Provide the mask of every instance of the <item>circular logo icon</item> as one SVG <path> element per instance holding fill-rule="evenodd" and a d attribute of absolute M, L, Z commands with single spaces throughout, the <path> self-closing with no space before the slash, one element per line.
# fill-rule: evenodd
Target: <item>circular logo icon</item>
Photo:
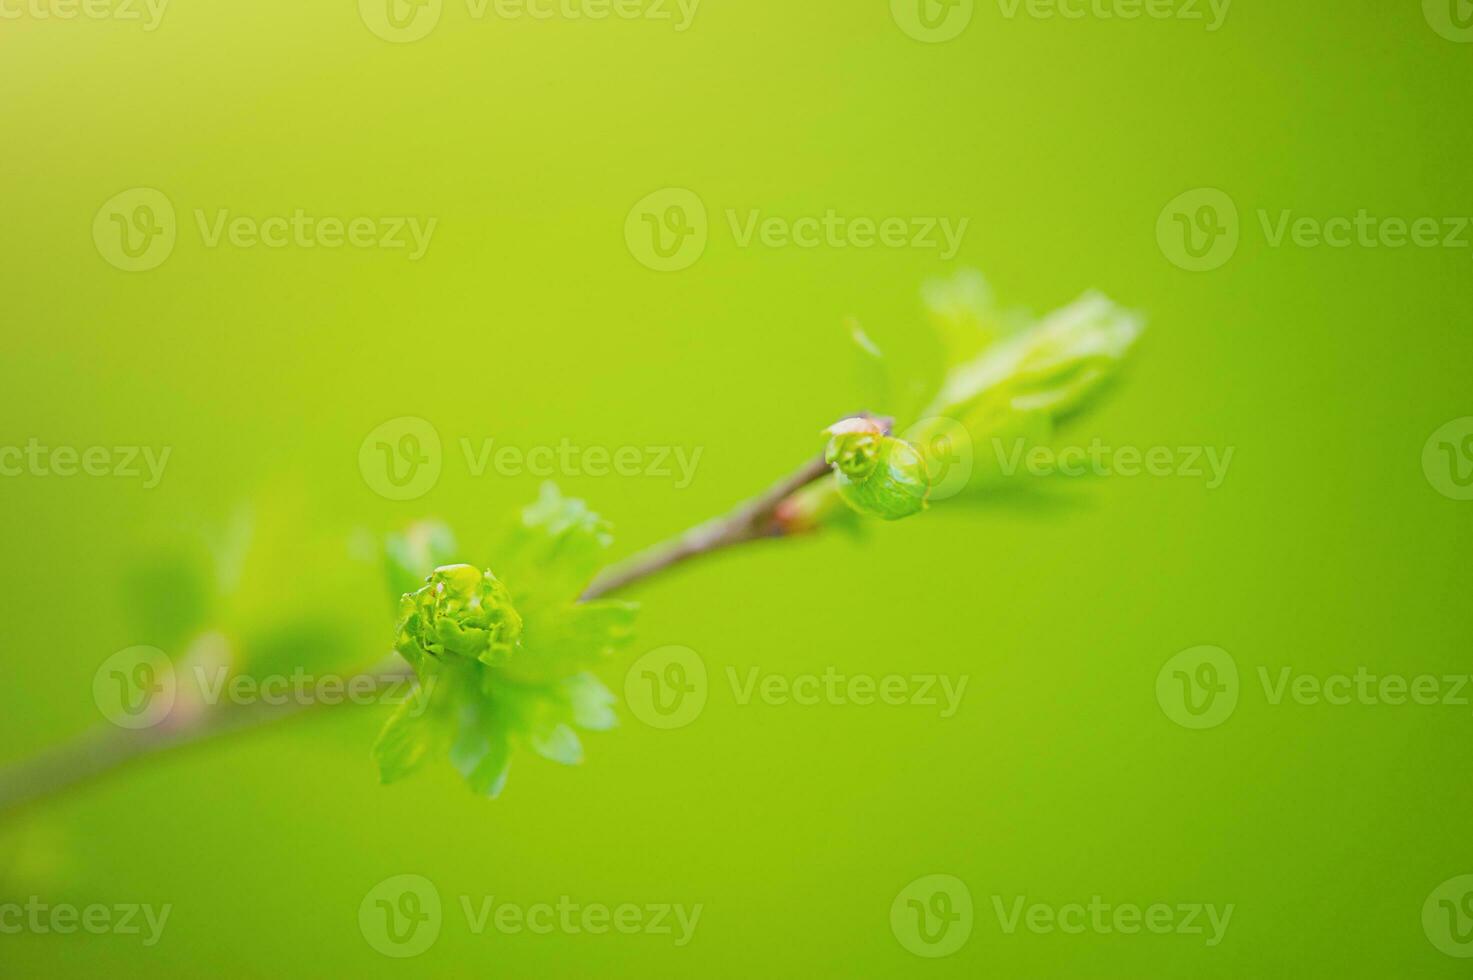
<path fill-rule="evenodd" d="M 927 499 L 932 502 L 953 498 L 965 490 L 972 478 L 974 454 L 970 432 L 957 420 L 944 417 L 934 417 L 919 421 L 906 430 L 902 437 L 919 451 L 925 463 L 930 485 Z"/>
<path fill-rule="evenodd" d="M 93 687 L 94 701 L 103 715 L 115 725 L 134 730 L 152 727 L 165 719 L 173 708 L 177 691 L 177 679 L 172 662 L 162 650 L 151 646 L 135 646 L 117 652 L 106 659 L 94 674 Z"/>
<path fill-rule="evenodd" d="M 1473 417 L 1464 417 L 1447 423 L 1434 432 L 1424 446 L 1422 457 L 1423 470 L 1427 480 L 1438 493 L 1455 500 L 1473 500 Z"/>
<path fill-rule="evenodd" d="M 420 955 L 434 944 L 441 930 L 442 912 L 440 895 L 432 882 L 420 875 L 406 874 L 391 877 L 380 882 L 369 891 L 361 902 L 358 915 L 360 931 L 370 946 L 378 952 L 389 957 L 406 958 Z"/>
<path fill-rule="evenodd" d="M 1181 194 L 1170 202 L 1159 215 L 1156 229 L 1158 244 L 1164 256 L 1175 265 L 1187 271 L 1198 272 L 1215 270 L 1226 264 L 1236 252 L 1240 238 L 1240 222 L 1235 202 L 1223 191 L 1213 188 L 1199 188 Z"/>
<path fill-rule="evenodd" d="M 652 270 L 663 272 L 679 271 L 688 268 L 701 258 L 707 245 L 709 226 L 706 208 L 701 198 L 692 191 L 680 188 L 666 188 L 651 193 L 634 205 L 627 215 L 624 230 L 626 245 L 635 259 Z"/>
<path fill-rule="evenodd" d="M 974 0 L 891 0 L 891 12 L 896 23 L 905 33 L 916 40 L 928 43 L 941 43 L 955 39 L 968 28 L 974 13 Z"/>
<path fill-rule="evenodd" d="M 927 958 L 939 958 L 953 954 L 967 942 L 973 929 L 973 907 L 971 894 L 965 882 L 955 876 L 944 874 L 933 874 L 916 879 L 902 889 L 893 901 L 890 912 L 891 929 L 900 945 L 915 955 Z"/>
<path fill-rule="evenodd" d="M 121 192 L 104 203 L 95 214 L 92 229 L 94 242 L 101 256 L 114 267 L 129 272 L 141 272 L 156 268 L 169 258 L 177 239 L 177 224 L 173 205 L 166 195 L 152 188 L 138 187 Z"/>
<path fill-rule="evenodd" d="M 1161 669 L 1156 680 L 1156 697 L 1163 711 L 1172 721 L 1189 729 L 1209 729 L 1222 724 L 1233 714 L 1238 703 L 1240 686 L 1236 662 L 1228 652 L 1215 646 L 1198 646 L 1175 654 Z"/>
<path fill-rule="evenodd" d="M 694 650 L 681 646 L 666 646 L 648 652 L 634 662 L 626 674 L 624 687 L 625 699 L 632 713 L 644 723 L 658 729 L 681 728 L 695 721 L 704 710 L 708 694 L 708 678 L 704 662 Z"/>
<path fill-rule="evenodd" d="M 360 446 L 359 467 L 365 481 L 373 491 L 390 500 L 405 501 L 420 498 L 437 484 L 442 466 L 441 442 L 437 430 L 427 421 L 418 417 L 406 416 L 388 420 L 371 431 Z"/>
<path fill-rule="evenodd" d="M 436 27 L 441 17 L 443 0 L 358 0 L 360 17 L 372 33 L 385 40 L 396 43 L 410 43 L 424 38 Z"/>
<path fill-rule="evenodd" d="M 1424 931 L 1432 945 L 1448 956 L 1460 958 L 1473 958 L 1473 875 L 1462 875 L 1450 879 L 1437 886 L 1426 899 L 1422 911 L 1422 920 Z"/>
<path fill-rule="evenodd" d="M 1473 43 L 1473 0 L 1423 0 L 1424 16 L 1434 31 L 1447 40 L 1459 43 Z"/>

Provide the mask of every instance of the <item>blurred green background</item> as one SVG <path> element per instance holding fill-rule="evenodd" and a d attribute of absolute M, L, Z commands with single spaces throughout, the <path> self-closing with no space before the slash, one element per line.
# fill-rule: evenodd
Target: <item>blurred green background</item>
<path fill-rule="evenodd" d="M 746 549 L 642 585 L 638 652 L 674 643 L 698 651 L 714 677 L 706 711 L 688 727 L 662 732 L 629 717 L 574 770 L 520 756 L 500 802 L 476 799 L 447 766 L 382 789 L 367 755 L 384 709 L 341 709 L 140 765 L 0 823 L 0 901 L 172 903 L 159 944 L 119 935 L 0 935 L 0 971 L 11 976 L 1173 976 L 1462 976 L 1468 965 L 1429 942 L 1422 904 L 1441 882 L 1473 871 L 1468 706 L 1271 704 L 1257 673 L 1469 674 L 1471 503 L 1437 492 L 1422 469 L 1423 446 L 1438 427 L 1471 414 L 1470 248 L 1272 246 L 1258 214 L 1468 217 L 1472 47 L 1436 32 L 1437 4 L 1234 3 L 1216 32 L 1200 20 L 1043 17 L 979 2 L 961 36 L 933 45 L 907 35 L 883 0 L 704 0 L 685 32 L 657 19 L 481 18 L 450 0 L 429 35 L 407 44 L 376 37 L 352 3 L 172 3 L 158 23 L 20 16 L 0 20 L 5 371 L 0 444 L 171 446 L 163 481 L 26 475 L 0 480 L 7 635 L 0 727 L 5 760 L 23 758 L 97 723 L 92 674 L 112 652 L 143 642 L 121 585 L 144 554 L 225 526 L 243 501 L 283 521 L 282 563 L 309 578 L 352 555 L 341 543 L 436 515 L 479 542 L 537 492 L 537 478 L 470 475 L 456 443 L 703 446 L 696 479 L 560 477 L 615 523 L 622 555 L 726 509 L 820 449 L 818 429 L 866 404 L 842 324 L 851 315 L 900 357 L 930 356 L 919 287 L 964 265 L 983 269 L 1004 302 L 1046 311 L 1096 287 L 1151 321 L 1126 379 L 1072 437 L 1117 445 L 1236 447 L 1228 479 L 1094 479 L 1059 509 L 959 505 L 855 539 L 838 534 Z M 738 247 L 725 209 L 771 213 L 969 217 L 961 252 L 947 262 L 934 249 Z M 669 936 L 473 934 L 458 907 L 461 895 L 515 902 L 702 903 L 695 939 L 677 948 Z M 429 251 L 205 247 L 193 213 L 292 214 L 436 217 Z M 724 681 L 726 667 L 785 673 L 968 675 L 963 708 L 738 704 Z M 992 898 L 1011 902 L 1235 905 L 1227 936 L 1006 933 Z M 686 271 L 655 273 L 631 256 L 622 229 L 635 201 L 668 186 L 694 190 L 712 213 L 706 253 Z M 447 905 L 439 941 L 412 960 L 382 957 L 358 929 L 358 904 L 378 882 L 401 873 L 427 876 Z M 418 500 L 387 501 L 359 473 L 358 447 L 372 428 L 400 415 L 430 420 L 447 447 L 440 481 Z M 159 188 L 178 211 L 178 244 L 158 268 L 129 274 L 104 261 L 90 231 L 102 203 L 130 187 Z M 1177 726 L 1155 699 L 1157 671 L 1178 652 L 1206 643 L 1228 650 L 1243 676 L 1238 710 L 1210 731 Z M 891 930 L 890 904 L 911 881 L 935 873 L 960 877 L 977 907 L 970 940 L 941 960 L 914 957 Z M 1238 207 L 1241 243 L 1220 269 L 1189 273 L 1168 259 L 1156 233 L 1166 203 L 1202 186 L 1224 191 Z M 368 575 L 364 601 L 334 595 L 368 661 L 387 650 L 392 612 Z M 273 583 L 285 608 L 314 588 L 287 575 Z"/>

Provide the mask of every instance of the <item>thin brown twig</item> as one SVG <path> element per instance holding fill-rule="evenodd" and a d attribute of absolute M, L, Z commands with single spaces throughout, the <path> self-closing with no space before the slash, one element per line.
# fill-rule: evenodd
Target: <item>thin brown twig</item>
<path fill-rule="evenodd" d="M 777 517 L 781 504 L 799 490 L 826 475 L 829 470 L 822 457 L 817 457 L 790 476 L 728 514 L 693 527 L 672 540 L 659 544 L 600 573 L 582 596 L 583 602 L 595 599 L 696 557 L 711 554 L 730 546 L 787 533 Z"/>
<path fill-rule="evenodd" d="M 133 762 L 165 752 L 203 743 L 217 737 L 261 727 L 303 714 L 319 701 L 287 701 L 279 703 L 217 704 L 186 720 L 169 719 L 149 729 L 131 730 L 104 723 L 62 744 L 0 770 L 0 817 L 105 776 Z M 783 503 L 800 490 L 825 476 L 829 471 L 822 458 L 816 458 L 757 497 L 742 504 L 728 514 L 699 525 L 599 574 L 581 597 L 585 601 L 604 596 L 688 560 L 746 542 L 790 533 L 780 518 Z M 408 664 L 395 655 L 357 677 L 373 677 L 376 690 L 413 676 Z"/>

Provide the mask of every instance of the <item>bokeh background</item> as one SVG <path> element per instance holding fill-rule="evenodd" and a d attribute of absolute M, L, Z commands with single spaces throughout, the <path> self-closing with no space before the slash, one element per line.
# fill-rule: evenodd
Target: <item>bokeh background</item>
<path fill-rule="evenodd" d="M 37 17 L 30 6 L 0 22 L 5 373 L 0 444 L 171 446 L 163 481 L 24 475 L 0 480 L 5 636 L 0 738 L 5 759 L 21 759 L 98 724 L 92 674 L 117 649 L 164 641 L 140 625 L 128 586 L 151 555 L 226 535 L 244 504 L 275 537 L 260 609 L 314 608 L 338 623 L 336 657 L 371 661 L 386 650 L 392 616 L 380 586 L 336 587 L 369 538 L 432 515 L 479 542 L 537 493 L 537 478 L 469 474 L 456 443 L 702 446 L 696 479 L 560 477 L 615 523 L 621 555 L 726 509 L 819 449 L 818 429 L 866 404 L 843 325 L 852 315 L 897 358 L 934 357 L 919 297 L 924 281 L 976 266 L 1008 303 L 1046 311 L 1096 287 L 1150 319 L 1126 379 L 1074 435 L 1118 445 L 1235 447 L 1229 478 L 1092 479 L 1056 507 L 958 505 L 854 539 L 838 534 L 743 550 L 642 585 L 638 652 L 674 643 L 698 651 L 715 678 L 706 711 L 688 727 L 661 732 L 628 717 L 574 770 L 520 757 L 501 801 L 474 798 L 447 766 L 382 789 L 367 754 L 384 709 L 340 709 L 136 766 L 0 823 L 0 899 L 173 904 L 157 946 L 124 935 L 0 935 L 0 971 L 10 976 L 1239 976 L 1452 977 L 1468 969 L 1428 940 L 1421 907 L 1439 883 L 1473 871 L 1467 750 L 1473 706 L 1270 704 L 1257 673 L 1469 674 L 1471 503 L 1439 493 L 1422 469 L 1424 443 L 1439 426 L 1473 414 L 1470 248 L 1273 247 L 1258 214 L 1468 217 L 1472 50 L 1431 3 L 1233 3 L 1223 21 L 1042 17 L 979 1 L 963 34 L 941 44 L 909 37 L 883 0 L 704 0 L 691 22 L 483 17 L 447 0 L 435 30 L 408 44 L 377 37 L 353 4 L 173 2 L 158 23 Z M 429 252 L 205 247 L 193 213 L 288 214 L 436 217 Z M 969 677 L 963 709 L 737 704 L 723 681 L 727 667 L 785 674 L 927 672 Z M 693 938 L 472 933 L 457 906 L 460 895 L 516 902 L 703 903 Z M 724 209 L 782 215 L 951 216 L 972 222 L 961 250 L 738 247 Z M 992 898 L 1061 904 L 1233 903 L 1227 937 L 1004 932 Z M 665 186 L 694 190 L 713 215 L 706 253 L 684 272 L 652 272 L 625 247 L 624 220 L 634 202 Z M 439 941 L 417 958 L 382 957 L 359 932 L 358 904 L 376 883 L 402 873 L 433 880 L 447 906 Z M 447 445 L 441 479 L 418 500 L 388 501 L 359 472 L 359 443 L 380 422 L 407 415 L 430 421 Z M 131 187 L 159 188 L 178 211 L 178 244 L 155 270 L 124 273 L 101 256 L 91 229 L 102 202 Z M 1155 698 L 1157 671 L 1178 652 L 1206 643 L 1228 650 L 1243 675 L 1238 710 L 1210 731 L 1176 725 Z M 965 880 L 978 911 L 970 940 L 949 958 L 917 958 L 891 932 L 890 903 L 909 882 L 934 873 Z M 1241 242 L 1221 268 L 1189 273 L 1170 260 L 1156 233 L 1163 207 L 1204 186 L 1237 203 Z"/>

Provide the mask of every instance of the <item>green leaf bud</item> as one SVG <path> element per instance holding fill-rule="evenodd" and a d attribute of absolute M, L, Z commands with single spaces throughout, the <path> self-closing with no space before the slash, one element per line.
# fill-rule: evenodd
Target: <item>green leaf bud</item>
<path fill-rule="evenodd" d="M 930 483 L 925 463 L 920 453 L 907 442 L 887 434 L 884 426 L 876 420 L 861 417 L 842 420 L 825 431 L 831 436 L 824 459 L 833 467 L 840 496 L 854 511 L 885 520 L 898 520 L 918 513 L 926 509 Z"/>
<path fill-rule="evenodd" d="M 418 591 L 404 595 L 400 604 L 396 649 L 417 667 L 425 655 L 439 660 L 451 655 L 494 664 L 507 658 L 518 644 L 522 631 L 522 621 L 505 586 L 491 573 L 470 565 L 460 564 L 439 567 L 426 579 L 427 584 Z"/>

